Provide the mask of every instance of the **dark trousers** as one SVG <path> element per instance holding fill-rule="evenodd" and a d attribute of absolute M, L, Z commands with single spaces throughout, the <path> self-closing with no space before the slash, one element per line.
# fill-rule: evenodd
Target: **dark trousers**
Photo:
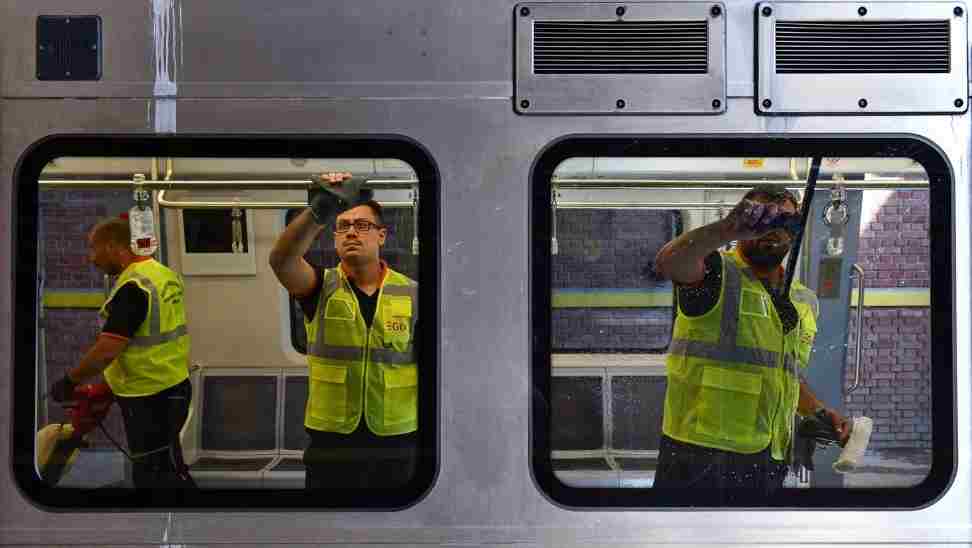
<path fill-rule="evenodd" d="M 786 464 L 771 458 L 769 448 L 754 454 L 743 454 L 704 447 L 678 441 L 662 435 L 660 443 L 658 464 L 653 486 L 660 488 L 694 488 L 718 490 L 735 489 L 746 489 L 752 494 L 767 495 L 782 487 L 787 471 Z"/>
<path fill-rule="evenodd" d="M 181 383 L 156 394 L 140 397 L 116 397 L 122 412 L 129 450 L 132 457 L 133 479 L 136 489 L 157 488 L 196 488 L 183 458 L 181 445 L 179 441 L 179 433 L 187 419 L 192 393 L 191 382 L 187 379 Z"/>
<path fill-rule="evenodd" d="M 392 436 L 379 436 L 371 432 L 362 419 L 357 429 L 349 434 L 343 434 L 305 429 L 311 440 L 303 455 L 306 473 L 305 478 L 305 489 L 360 488 L 388 488 L 404 486 L 414 476 L 418 458 L 418 432 Z"/>

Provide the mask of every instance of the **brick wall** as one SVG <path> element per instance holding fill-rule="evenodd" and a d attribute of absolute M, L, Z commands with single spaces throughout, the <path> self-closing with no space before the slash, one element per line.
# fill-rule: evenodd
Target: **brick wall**
<path fill-rule="evenodd" d="M 671 239 L 678 216 L 672 212 L 647 210 L 559 210 L 557 214 L 558 255 L 552 256 L 553 284 L 554 289 L 584 290 L 615 289 L 670 290 L 670 284 L 659 280 L 654 273 L 654 258 L 661 246 Z M 659 308 L 555 308 L 552 313 L 553 326 L 552 341 L 554 352 L 662 352 L 668 347 L 673 319 L 671 307 Z"/>
<path fill-rule="evenodd" d="M 864 309 L 862 371 L 867 372 L 862 379 L 860 388 L 845 398 L 847 414 L 870 416 L 875 422 L 871 448 L 917 447 L 931 448 L 931 398 L 930 307 L 877 308 Z M 930 287 L 928 220 L 929 208 L 927 191 L 894 191 L 877 209 L 873 219 L 864 219 L 859 248 L 858 261 L 865 270 L 866 289 L 883 288 L 916 289 Z M 853 383 L 857 323 L 856 312 L 851 312 L 845 388 Z"/>
<path fill-rule="evenodd" d="M 673 320 L 671 307 L 662 308 L 554 308 L 552 342 L 554 350 L 560 352 L 664 352 L 668 347 Z"/>
<path fill-rule="evenodd" d="M 648 289 L 668 287 L 666 283 L 657 279 L 653 270 L 655 254 L 671 238 L 677 217 L 673 212 L 646 210 L 559 210 L 557 216 L 558 254 L 552 257 L 553 287 L 577 289 L 623 288 Z"/>
<path fill-rule="evenodd" d="M 928 288 L 930 284 L 928 222 L 929 208 L 927 191 L 895 191 L 879 206 L 872 220 L 864 219 L 858 251 L 858 261 L 866 272 L 867 288 Z"/>
<path fill-rule="evenodd" d="M 871 440 L 871 448 L 914 447 L 931 448 L 931 369 L 929 348 L 930 342 L 930 308 L 870 308 L 864 310 L 864 321 L 862 359 L 863 364 L 860 388 L 845 397 L 846 412 L 847 416 L 868 416 L 874 420 L 874 429 Z M 857 313 L 851 312 L 845 387 L 850 387 L 854 381 Z"/>

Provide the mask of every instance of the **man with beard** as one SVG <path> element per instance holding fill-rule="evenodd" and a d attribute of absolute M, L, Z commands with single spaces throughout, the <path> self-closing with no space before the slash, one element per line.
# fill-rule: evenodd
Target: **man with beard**
<path fill-rule="evenodd" d="M 843 441 L 848 435 L 847 420 L 839 413 L 823 405 L 810 390 L 802 373 L 809 361 L 816 329 L 817 296 L 794 279 L 788 295 L 782 295 L 785 277 L 782 265 L 795 236 L 779 225 L 798 216 L 799 202 L 793 194 L 779 187 L 763 185 L 751 189 L 726 218 L 688 232 L 665 245 L 656 256 L 656 270 L 675 284 L 676 318 L 666 366 L 668 374 L 658 466 L 653 486 L 664 488 L 752 489 L 765 495 L 782 486 L 787 470 L 787 453 L 793 441 L 794 415 L 826 414 Z M 739 242 L 732 251 L 722 252 L 718 249 L 733 241 Z"/>
<path fill-rule="evenodd" d="M 137 255 L 132 252 L 129 220 L 116 218 L 98 222 L 88 235 L 89 260 L 98 270 L 118 278 L 100 311 L 105 323 L 93 346 L 82 357 L 78 366 L 71 369 L 51 387 L 50 394 L 57 403 L 71 400 L 77 383 L 102 373 L 121 408 L 128 445 L 131 452 L 133 480 L 136 489 L 165 488 L 195 488 L 183 458 L 179 434 L 187 419 L 192 393 L 189 377 L 189 348 L 184 300 L 184 286 L 181 276 L 150 257 Z M 179 494 L 172 492 L 174 501 Z"/>

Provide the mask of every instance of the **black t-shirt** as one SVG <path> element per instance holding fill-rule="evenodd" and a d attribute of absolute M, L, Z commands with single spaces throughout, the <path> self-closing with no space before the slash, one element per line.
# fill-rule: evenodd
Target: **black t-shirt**
<path fill-rule="evenodd" d="M 314 289 L 306 296 L 296 299 L 307 320 L 313 319 L 323 286 L 323 276 L 319 267 L 314 267 L 316 277 Z M 377 307 L 379 292 L 377 289 L 372 295 L 367 295 L 352 282 L 350 285 L 354 291 L 360 309 L 367 327 L 371 327 Z"/>
<path fill-rule="evenodd" d="M 704 277 L 701 283 L 688 286 L 676 284 L 678 295 L 678 301 L 682 310 L 686 315 L 695 317 L 700 316 L 711 310 L 718 301 L 722 283 L 722 255 L 717 250 L 706 257 Z M 781 320 L 785 332 L 789 332 L 797 325 L 798 315 L 795 307 L 790 299 L 781 295 L 771 287 L 767 280 L 761 280 L 771 297 L 774 306 Z"/>
<path fill-rule="evenodd" d="M 145 321 L 149 304 L 147 294 L 134 282 L 128 282 L 117 291 L 107 306 L 108 317 L 101 332 L 114 334 L 131 339 L 140 325 Z"/>

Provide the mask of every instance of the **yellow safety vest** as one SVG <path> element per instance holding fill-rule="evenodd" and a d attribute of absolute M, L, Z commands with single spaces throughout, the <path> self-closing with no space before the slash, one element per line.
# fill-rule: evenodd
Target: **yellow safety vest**
<path fill-rule="evenodd" d="M 717 304 L 702 316 L 690 317 L 678 309 L 666 364 L 668 374 L 663 423 L 664 434 L 677 440 L 707 447 L 747 454 L 759 452 L 771 444 L 771 458 L 783 460 L 792 436 L 792 427 L 799 397 L 799 376 L 808 363 L 816 332 L 817 300 L 813 292 L 794 279 L 789 294 L 798 314 L 798 325 L 786 335 L 770 295 L 739 254 L 735 252 L 722 253 L 722 288 Z"/>
<path fill-rule="evenodd" d="M 125 349 L 104 372 L 105 378 L 115 395 L 131 397 L 152 395 L 180 383 L 188 377 L 189 338 L 187 332 L 186 317 L 183 299 L 184 289 L 182 279 L 178 274 L 152 259 L 131 263 L 119 276 L 99 313 L 104 318 L 108 317 L 107 307 L 119 289 L 129 282 L 134 282 L 148 297 L 148 309 L 146 318 L 138 327 Z"/>
<path fill-rule="evenodd" d="M 386 436 L 408 433 L 417 430 L 417 404 L 418 398 L 417 367 L 413 343 L 414 330 L 417 319 L 417 283 L 387 267 L 379 291 L 377 306 L 371 328 L 367 328 L 349 279 L 339 267 L 325 270 L 323 285 L 313 319 L 304 321 L 308 340 L 309 390 L 304 423 L 308 429 L 351 434 L 357 427 L 363 414 L 369 429 L 377 435 Z"/>

